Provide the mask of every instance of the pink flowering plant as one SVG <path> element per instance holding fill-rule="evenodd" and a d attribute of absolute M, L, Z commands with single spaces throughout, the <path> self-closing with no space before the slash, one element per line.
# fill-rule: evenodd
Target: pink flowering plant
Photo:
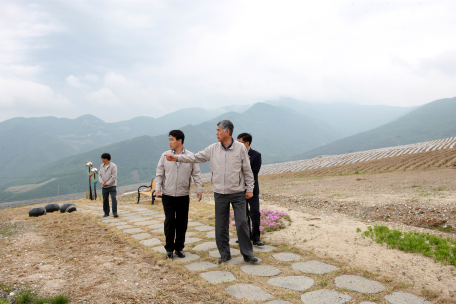
<path fill-rule="evenodd" d="M 266 232 L 279 230 L 284 228 L 291 223 L 291 219 L 288 213 L 283 211 L 263 209 L 260 212 L 260 231 L 262 234 Z M 230 211 L 230 226 L 235 226 L 234 211 Z M 207 219 L 215 219 L 215 215 L 210 215 Z"/>

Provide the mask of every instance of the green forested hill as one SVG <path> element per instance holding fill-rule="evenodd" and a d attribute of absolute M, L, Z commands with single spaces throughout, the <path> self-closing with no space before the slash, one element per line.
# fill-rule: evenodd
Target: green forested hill
<path fill-rule="evenodd" d="M 388 147 L 398 145 L 398 135 L 400 135 L 400 144 L 404 145 L 456 136 L 456 97 L 452 98 L 440 99 L 420 107 L 393 122 L 384 125 L 375 129 L 335 141 L 329 144 L 294 156 L 293 159 L 302 159 L 311 158 L 319 155 L 340 154 L 346 153 L 349 151 L 360 151 Z"/>
<path fill-rule="evenodd" d="M 156 165 L 161 154 L 168 149 L 168 135 L 153 136 L 143 136 L 113 144 L 87 152 L 62 159 L 47 166 L 24 175 L 2 186 L 0 194 L 0 202 L 52 196 L 56 194 L 58 184 L 61 194 L 66 194 L 86 191 L 88 187 L 87 175 L 85 171 L 85 161 L 92 161 L 97 168 L 101 163 L 100 157 L 103 152 L 111 153 L 113 162 L 119 167 L 118 185 L 124 185 L 141 182 L 149 182 L 155 174 Z M 241 132 L 250 132 L 253 137 L 252 148 L 261 152 L 263 157 L 263 163 L 272 163 L 286 160 L 294 154 L 326 144 L 340 137 L 334 129 L 324 123 L 317 123 L 314 119 L 288 109 L 276 107 L 265 103 L 257 103 L 244 113 L 229 112 L 202 124 L 196 125 L 188 125 L 182 128 L 186 136 L 184 147 L 193 152 L 198 152 L 216 141 L 216 123 L 223 119 L 229 119 L 233 121 L 235 127 L 234 132 L 235 137 Z M 11 186 L 36 184 L 48 181 L 53 178 L 57 178 L 36 189 L 21 193 L 14 193 L 4 190 Z M 207 164 L 202 166 L 203 171 L 208 172 Z"/>

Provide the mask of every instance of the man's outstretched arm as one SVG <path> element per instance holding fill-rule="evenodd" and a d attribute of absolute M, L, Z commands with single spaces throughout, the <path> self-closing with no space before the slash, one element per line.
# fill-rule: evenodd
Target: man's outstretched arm
<path fill-rule="evenodd" d="M 210 146 L 205 149 L 195 154 L 185 154 L 177 156 L 173 154 L 166 154 L 164 155 L 168 161 L 173 161 L 185 163 L 203 163 L 209 161 L 210 161 L 210 154 L 211 146 Z"/>

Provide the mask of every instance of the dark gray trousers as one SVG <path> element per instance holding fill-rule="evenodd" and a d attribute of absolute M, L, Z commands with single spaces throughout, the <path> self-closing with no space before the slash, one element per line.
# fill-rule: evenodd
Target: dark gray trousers
<path fill-rule="evenodd" d="M 116 186 L 112 186 L 107 188 L 102 188 L 103 204 L 103 208 L 105 215 L 109 215 L 110 208 L 109 203 L 109 195 L 111 195 L 112 211 L 114 215 L 117 215 L 117 204 L 116 195 L 117 191 L 116 190 Z"/>
<path fill-rule="evenodd" d="M 247 222 L 245 192 L 238 192 L 240 193 L 224 194 L 214 193 L 215 205 L 215 229 L 216 243 L 221 256 L 230 256 L 229 237 L 230 204 L 230 202 L 233 207 L 237 233 L 241 254 L 247 256 L 253 256 L 253 251 L 252 244 L 250 240 L 250 228 Z"/>

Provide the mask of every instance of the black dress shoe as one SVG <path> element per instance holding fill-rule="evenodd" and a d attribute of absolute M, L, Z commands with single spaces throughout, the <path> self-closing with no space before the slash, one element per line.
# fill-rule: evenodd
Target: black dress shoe
<path fill-rule="evenodd" d="M 244 261 L 248 263 L 256 263 L 258 262 L 258 258 L 257 258 L 253 256 L 245 256 L 244 254 L 243 258 L 244 256 Z"/>
<path fill-rule="evenodd" d="M 103 217 L 109 217 L 109 214 L 104 214 Z"/>
<path fill-rule="evenodd" d="M 238 244 L 239 242 L 239 240 L 234 241 Z"/>
<path fill-rule="evenodd" d="M 258 246 L 263 246 L 266 244 L 261 241 L 257 241 L 255 242 L 254 240 L 253 245 Z"/>
<path fill-rule="evenodd" d="M 182 251 L 175 251 L 176 255 L 180 258 L 185 258 L 185 253 Z"/>
<path fill-rule="evenodd" d="M 166 255 L 166 259 L 172 259 L 173 257 L 173 252 L 167 252 Z"/>
<path fill-rule="evenodd" d="M 227 256 L 221 256 L 221 258 L 220 258 L 218 263 L 221 264 L 221 263 L 225 263 L 229 260 L 231 260 L 231 255 Z"/>
<path fill-rule="evenodd" d="M 118 215 L 116 214 L 115 213 L 114 218 L 118 218 Z"/>

